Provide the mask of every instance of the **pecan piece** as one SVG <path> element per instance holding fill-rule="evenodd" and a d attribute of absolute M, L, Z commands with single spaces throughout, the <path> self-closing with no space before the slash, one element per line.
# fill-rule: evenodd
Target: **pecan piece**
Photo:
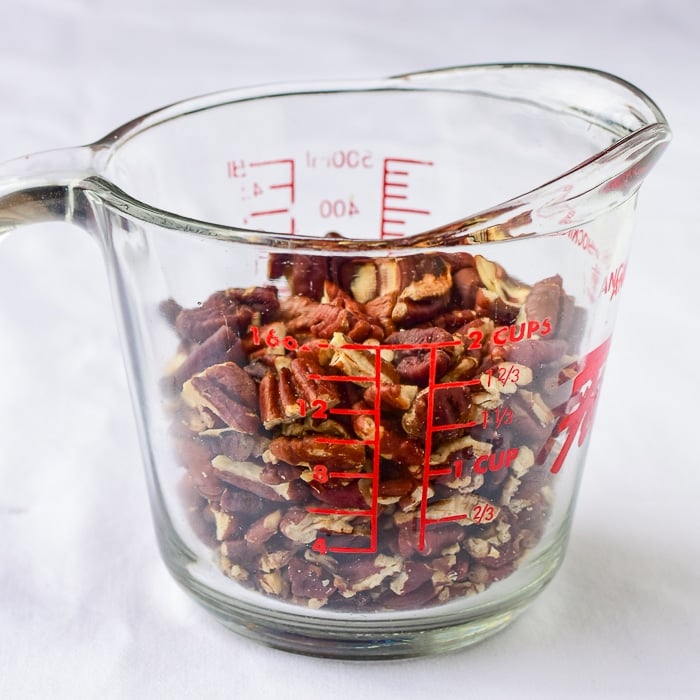
<path fill-rule="evenodd" d="M 299 544 L 308 544 L 314 541 L 320 533 L 349 535 L 354 533 L 353 521 L 354 515 L 331 515 L 308 512 L 300 508 L 293 507 L 288 510 L 279 523 L 279 530 L 288 539 Z"/>
<path fill-rule="evenodd" d="M 332 338 L 330 344 L 334 352 L 330 364 L 330 368 L 336 368 L 346 375 L 352 377 L 367 377 L 367 382 L 359 378 L 356 383 L 361 386 L 369 385 L 365 391 L 365 400 L 370 404 L 374 403 L 376 396 L 376 390 L 375 377 L 377 372 L 376 357 L 378 350 L 369 350 L 365 351 L 352 347 L 346 347 L 352 344 L 349 338 L 340 333 L 335 333 Z M 390 363 L 380 357 L 379 364 L 379 388 L 382 404 L 387 407 L 405 410 L 410 406 L 418 390 L 416 386 L 409 384 L 401 384 L 396 371 Z"/>
<path fill-rule="evenodd" d="M 536 320 L 541 322 L 544 318 L 549 318 L 551 323 L 555 323 L 559 316 L 562 293 L 563 293 L 561 276 L 555 274 L 555 276 L 542 280 L 534 284 L 525 302 L 524 308 L 527 320 L 531 321 Z"/>
<path fill-rule="evenodd" d="M 212 456 L 216 454 L 223 454 L 234 460 L 244 461 L 252 457 L 257 457 L 261 456 L 269 443 L 268 439 L 257 435 L 252 435 L 230 428 L 223 429 L 208 429 L 199 433 L 200 438 L 204 441 L 211 444 Z"/>
<path fill-rule="evenodd" d="M 481 280 L 477 271 L 474 267 L 465 267 L 453 273 L 454 290 L 453 295 L 460 308 L 467 310 L 475 309 L 477 291 L 481 284 Z"/>
<path fill-rule="evenodd" d="M 559 339 L 541 339 L 526 339 L 517 343 L 506 343 L 504 346 L 506 358 L 510 361 L 533 368 L 540 368 L 544 365 L 555 361 L 561 358 L 567 352 L 567 345 L 566 341 Z"/>
<path fill-rule="evenodd" d="M 433 391 L 433 405 L 432 426 L 441 428 L 453 425 L 466 424 L 469 420 L 471 404 L 470 391 L 469 387 L 443 387 L 437 386 Z M 431 389 L 427 388 L 419 392 L 411 407 L 402 417 L 402 427 L 409 436 L 415 438 L 424 438 L 428 417 L 428 393 Z M 459 436 L 461 429 L 455 430 L 441 430 L 439 434 L 441 441 L 453 439 Z"/>
<path fill-rule="evenodd" d="M 266 461 L 273 464 L 281 461 L 294 466 L 303 466 L 312 468 L 316 465 L 322 465 L 329 469 L 338 469 L 360 471 L 364 466 L 366 457 L 364 444 L 350 443 L 327 442 L 315 435 L 305 435 L 301 437 L 289 437 L 283 436 L 272 439 L 268 450 L 263 456 Z"/>
<path fill-rule="evenodd" d="M 372 590 L 380 587 L 384 580 L 400 572 L 403 564 L 403 557 L 380 554 L 372 559 L 356 559 L 341 565 L 334 579 L 335 586 L 342 597 L 353 597 L 357 592 Z"/>
<path fill-rule="evenodd" d="M 304 500 L 308 494 L 308 490 L 303 481 L 299 480 L 277 484 L 267 484 L 262 480 L 263 466 L 250 462 L 240 462 L 234 461 L 223 455 L 217 455 L 211 462 L 215 474 L 220 480 L 271 501 L 283 501 L 298 502 Z"/>
<path fill-rule="evenodd" d="M 404 596 L 409 594 L 416 590 L 431 579 L 433 575 L 433 568 L 428 564 L 423 562 L 407 561 L 402 570 L 390 583 L 390 589 L 398 596 Z"/>
<path fill-rule="evenodd" d="M 282 510 L 276 510 L 262 517 L 251 524 L 245 533 L 244 539 L 250 546 L 259 547 L 275 535 L 278 531 L 278 527 L 282 517 Z"/>
<path fill-rule="evenodd" d="M 399 261 L 399 266 L 401 273 L 402 290 L 399 295 L 392 313 L 392 320 L 404 326 L 411 326 L 428 320 L 438 314 L 449 302 L 452 286 L 452 279 L 450 265 L 440 255 L 422 255 L 409 258 L 404 258 Z"/>
<path fill-rule="evenodd" d="M 448 518 L 453 521 L 464 525 L 492 523 L 498 516 L 501 509 L 498 505 L 475 493 L 462 494 L 458 493 L 446 499 L 429 504 L 427 510 L 427 518 L 438 520 Z M 458 520 L 455 519 L 459 516 L 464 516 Z"/>
<path fill-rule="evenodd" d="M 311 356 L 303 356 L 291 360 L 281 359 L 275 363 L 276 372 L 268 372 L 262 380 L 259 388 L 260 414 L 265 428 L 269 430 L 278 425 L 294 421 L 305 416 L 307 412 L 312 412 L 322 408 L 322 413 L 340 403 L 340 395 L 336 385 L 321 378 L 323 370 Z"/>
<path fill-rule="evenodd" d="M 326 604 L 329 598 L 336 590 L 332 576 L 318 564 L 312 563 L 299 556 L 294 556 L 290 560 L 287 568 L 287 572 L 291 586 L 291 592 L 296 598 L 306 599 L 308 607 L 319 608 Z"/>
<path fill-rule="evenodd" d="M 323 292 L 323 286 L 328 277 L 328 258 L 321 256 L 317 256 L 275 253 L 270 256 L 268 272 L 270 279 L 286 278 L 292 295 L 302 296 L 316 300 L 320 299 Z"/>
<path fill-rule="evenodd" d="M 234 288 L 216 292 L 209 297 L 197 308 L 180 310 L 175 320 L 175 326 L 182 338 L 196 342 L 202 342 L 224 325 L 239 335 L 243 335 L 257 313 L 264 321 L 276 313 L 279 307 L 276 287 L 255 287 L 250 289 L 242 289 Z"/>
<path fill-rule="evenodd" d="M 509 277 L 502 266 L 479 255 L 475 255 L 475 262 L 476 268 L 484 288 L 490 292 L 495 293 L 505 304 L 520 307 L 525 303 L 531 289 L 529 286 L 513 278 Z"/>
<path fill-rule="evenodd" d="M 229 327 L 223 326 L 200 344 L 193 344 L 188 353 L 170 376 L 173 388 L 179 391 L 185 381 L 195 374 L 200 372 L 212 365 L 227 362 L 233 362 L 240 364 L 245 361 L 246 357 L 237 334 Z"/>
<path fill-rule="evenodd" d="M 346 334 L 352 341 L 361 342 L 368 338 L 380 339 L 384 337 L 384 330 L 378 319 L 371 316 L 351 297 L 330 281 L 326 281 L 324 285 L 324 293 L 320 303 L 313 302 L 305 305 L 295 317 L 289 319 L 287 323 L 288 332 L 294 335 L 309 333 L 315 338 L 329 339 L 337 332 Z"/>
<path fill-rule="evenodd" d="M 235 363 L 229 362 L 213 366 L 194 376 L 183 385 L 182 398 L 188 406 L 200 410 L 206 410 L 217 416 L 228 426 L 242 433 L 257 434 L 260 424 L 257 414 L 258 403 L 256 386 L 253 379 Z"/>
<path fill-rule="evenodd" d="M 423 464 L 424 458 L 424 451 L 420 441 L 406 438 L 399 429 L 393 427 L 390 421 L 386 420 L 379 427 L 379 444 L 381 456 L 398 464 L 405 467 L 417 467 Z M 376 423 L 371 415 L 362 414 L 353 416 L 353 428 L 358 437 L 364 441 L 374 441 L 376 436 Z"/>
<path fill-rule="evenodd" d="M 397 350 L 395 356 L 396 369 L 401 379 L 410 384 L 425 386 L 428 382 L 432 368 L 434 380 L 438 379 L 449 369 L 454 356 L 454 347 L 438 347 L 433 350 L 427 346 L 443 343 L 457 343 L 452 335 L 443 329 L 436 327 L 428 329 L 415 328 L 395 333 L 386 338 L 386 344 L 407 345 L 415 345 L 417 349 Z M 434 354 L 435 360 L 435 366 L 431 368 L 431 358 Z"/>

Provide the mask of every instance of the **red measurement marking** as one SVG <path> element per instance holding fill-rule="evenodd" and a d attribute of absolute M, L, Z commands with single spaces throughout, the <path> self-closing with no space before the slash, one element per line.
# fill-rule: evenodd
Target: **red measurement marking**
<path fill-rule="evenodd" d="M 289 180 L 279 183 L 273 183 L 267 187 L 272 190 L 277 189 L 289 189 L 289 197 L 292 204 L 295 202 L 295 163 L 294 159 L 274 159 L 276 160 L 259 161 L 250 163 L 250 167 L 261 167 L 279 165 L 289 165 Z"/>
<path fill-rule="evenodd" d="M 289 213 L 289 208 L 280 208 L 282 209 L 277 209 L 258 211 L 251 212 L 251 216 L 253 217 L 266 216 L 280 214 Z"/>
<path fill-rule="evenodd" d="M 418 206 L 408 206 L 410 191 L 410 179 L 415 167 L 433 166 L 433 162 L 413 159 L 395 158 L 385 158 L 383 166 L 382 209 L 381 229 L 380 234 L 381 238 L 405 236 L 407 232 L 403 229 L 409 217 L 429 215 L 431 211 L 427 208 Z"/>
<path fill-rule="evenodd" d="M 328 549 L 327 544 L 325 538 L 319 537 L 314 541 L 312 545 L 312 549 L 318 553 L 323 555 L 327 554 Z"/>
<path fill-rule="evenodd" d="M 352 515 L 358 517 L 366 517 L 370 519 L 369 535 L 364 535 L 362 539 L 369 537 L 369 543 L 362 547 L 349 547 L 331 546 L 326 537 L 318 536 L 312 545 L 312 549 L 324 555 L 329 552 L 340 553 L 372 553 L 377 551 L 378 545 L 379 490 L 381 453 L 380 435 L 381 417 L 381 351 L 385 346 L 370 347 L 362 345 L 356 346 L 348 345 L 343 347 L 349 349 L 354 347 L 365 351 L 374 350 L 374 374 L 369 377 L 358 377 L 309 375 L 311 379 L 322 379 L 326 381 L 358 381 L 374 383 L 376 389 L 374 403 L 372 409 L 330 409 L 328 413 L 337 413 L 343 415 L 373 415 L 375 428 L 372 440 L 363 440 L 316 436 L 316 442 L 328 444 L 358 444 L 370 446 L 373 450 L 372 467 L 371 472 L 349 472 L 343 471 L 329 472 L 324 465 L 317 465 L 313 468 L 324 478 L 353 479 L 362 479 L 371 480 L 372 503 L 369 509 L 365 510 L 344 509 L 307 506 L 307 512 L 330 515 Z"/>
<path fill-rule="evenodd" d="M 593 421 L 596 406 L 611 340 L 609 337 L 605 342 L 592 351 L 583 358 L 581 370 L 573 381 L 572 392 L 572 399 L 578 401 L 575 407 L 568 413 L 561 417 L 555 429 L 556 434 L 567 433 L 566 438 L 558 455 L 551 468 L 551 473 L 558 473 L 562 466 L 578 433 L 578 447 L 582 446 L 587 436 Z"/>
<path fill-rule="evenodd" d="M 381 421 L 381 375 L 382 363 L 381 350 L 375 351 L 374 362 L 374 380 L 375 396 L 373 408 L 374 412 L 373 420 L 375 428 L 374 434 L 372 476 L 372 526 L 371 530 L 370 547 L 371 551 L 376 551 L 378 544 L 378 528 L 379 506 L 378 502 L 380 481 L 381 441 L 381 435 L 380 431 Z"/>
<path fill-rule="evenodd" d="M 318 443 L 331 444 L 354 445 L 373 445 L 375 441 L 371 440 L 367 440 L 351 439 L 328 437 L 319 436 L 315 438 Z"/>
<path fill-rule="evenodd" d="M 488 378 L 487 383 L 487 387 L 490 387 L 492 378 L 503 386 L 507 386 L 510 381 L 517 382 L 520 378 L 520 369 L 512 365 L 511 364 L 509 367 L 501 366 L 488 369 L 485 373 Z"/>
<path fill-rule="evenodd" d="M 372 516 L 373 510 L 340 509 L 336 508 L 319 508 L 310 506 L 306 508 L 310 512 L 319 514 L 342 515 L 351 515 L 361 517 L 367 517 Z"/>
<path fill-rule="evenodd" d="M 444 476 L 452 474 L 452 469 L 448 468 L 443 468 L 445 469 L 431 469 L 430 472 L 430 477 L 433 477 Z"/>
<path fill-rule="evenodd" d="M 361 472 L 330 472 L 329 475 L 330 478 L 347 479 L 371 479 L 373 475 L 371 473 Z"/>
<path fill-rule="evenodd" d="M 490 522 L 495 516 L 495 509 L 492 505 L 486 504 L 481 504 L 474 506 L 469 517 L 469 518 L 477 523 Z"/>
<path fill-rule="evenodd" d="M 353 409 L 335 408 L 329 409 L 329 413 L 337 415 L 370 415 L 374 413 L 374 409 Z"/>
<path fill-rule="evenodd" d="M 463 520 L 468 518 L 467 514 L 457 514 L 459 515 L 448 516 L 444 516 L 440 518 L 427 518 L 425 522 L 428 524 L 436 524 L 456 521 Z M 473 517 L 468 519 L 473 520 Z"/>
<path fill-rule="evenodd" d="M 308 375 L 311 380 L 319 380 L 343 382 L 372 382 L 375 380 L 371 377 L 365 376 L 337 375 L 320 375 L 315 373 Z"/>
<path fill-rule="evenodd" d="M 476 421 L 470 421 L 470 422 L 450 424 L 435 426 L 432 427 L 433 432 L 441 431 L 445 431 L 458 429 L 471 428 L 475 427 L 480 424 Z"/>
<path fill-rule="evenodd" d="M 261 206 L 248 214 L 254 218 L 289 216 L 289 233 L 295 234 L 296 224 L 292 211 L 296 196 L 295 187 L 295 161 L 291 159 L 274 159 L 247 163 L 249 167 L 264 173 L 256 182 L 253 190 L 255 197 L 269 206 Z M 277 192 L 282 194 L 282 202 Z M 276 172 L 281 168 L 281 173 Z"/>
<path fill-rule="evenodd" d="M 311 401 L 311 416 L 316 419 L 323 420 L 327 419 L 328 404 L 327 401 L 320 399 L 316 399 Z M 297 403 L 299 407 L 299 413 L 300 417 L 306 417 L 308 410 L 307 402 L 303 399 L 297 399 Z"/>
<path fill-rule="evenodd" d="M 423 468 L 423 484 L 420 509 L 419 544 L 419 551 L 425 550 L 425 540 L 427 520 L 427 498 L 430 482 L 430 471 L 431 469 L 430 458 L 432 451 L 433 422 L 434 418 L 434 388 L 436 380 L 437 348 L 430 348 L 429 371 L 427 402 L 427 420 L 425 442 L 425 458 Z"/>
<path fill-rule="evenodd" d="M 505 468 L 509 468 L 514 463 L 518 456 L 519 452 L 518 448 L 503 449 L 487 455 L 480 455 L 475 461 L 473 467 L 474 472 L 480 474 L 485 474 L 490 471 L 493 472 Z"/>
<path fill-rule="evenodd" d="M 480 385 L 481 381 L 480 376 L 476 378 L 471 380 L 460 381 L 454 382 L 446 382 L 438 384 L 437 388 L 443 389 L 444 388 L 459 388 L 469 386 Z"/>

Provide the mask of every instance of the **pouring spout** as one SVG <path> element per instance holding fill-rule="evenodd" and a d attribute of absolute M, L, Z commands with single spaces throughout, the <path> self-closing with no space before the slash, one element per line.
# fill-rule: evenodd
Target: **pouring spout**
<path fill-rule="evenodd" d="M 78 210 L 75 186 L 92 173 L 93 150 L 88 146 L 42 152 L 25 156 L 0 164 L 0 235 L 21 225 L 46 222 L 71 222 L 80 224 L 81 217 L 76 215 Z"/>

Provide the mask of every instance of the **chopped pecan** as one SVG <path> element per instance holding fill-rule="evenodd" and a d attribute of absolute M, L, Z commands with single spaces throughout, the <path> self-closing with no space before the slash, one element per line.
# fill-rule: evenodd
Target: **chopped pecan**
<path fill-rule="evenodd" d="M 541 338 L 539 339 L 528 339 L 515 343 L 509 343 L 505 344 L 506 357 L 509 361 L 527 366 L 533 368 L 541 368 L 541 366 L 555 361 L 561 358 L 567 352 L 567 343 L 559 339 L 549 339 Z"/>
<path fill-rule="evenodd" d="M 416 590 L 431 579 L 433 575 L 433 569 L 429 564 L 422 562 L 406 561 L 400 573 L 390 582 L 390 589 L 398 596 L 404 596 L 409 594 Z"/>
<path fill-rule="evenodd" d="M 181 363 L 176 367 L 171 376 L 173 388 L 180 390 L 182 384 L 195 374 L 200 372 L 212 365 L 227 362 L 243 363 L 246 357 L 237 334 L 229 327 L 223 326 L 199 344 L 193 344 Z"/>
<path fill-rule="evenodd" d="M 409 467 L 422 465 L 424 460 L 424 451 L 420 441 L 406 438 L 398 428 L 392 426 L 391 421 L 386 421 L 378 427 L 380 452 L 381 456 L 405 467 Z M 370 442 L 375 440 L 377 427 L 372 416 L 365 414 L 353 415 L 353 428 L 360 439 Z"/>
<path fill-rule="evenodd" d="M 308 496 L 308 487 L 300 480 L 278 484 L 266 484 L 262 479 L 263 467 L 255 463 L 234 461 L 223 455 L 217 455 L 212 461 L 212 466 L 217 477 L 227 483 L 271 501 L 284 501 L 297 502 L 302 501 Z"/>
<path fill-rule="evenodd" d="M 346 334 L 352 341 L 361 342 L 370 337 L 380 339 L 384 337 L 384 330 L 378 320 L 372 317 L 351 297 L 335 285 L 327 281 L 324 286 L 324 293 L 320 303 L 313 303 L 302 309 L 300 313 L 288 321 L 288 332 L 294 335 L 309 333 L 316 338 L 329 339 L 337 332 Z"/>
<path fill-rule="evenodd" d="M 266 461 L 273 464 L 280 461 L 296 466 L 303 466 L 312 468 L 316 465 L 322 465 L 329 469 L 337 469 L 359 471 L 364 467 L 366 457 L 364 444 L 351 443 L 325 442 L 316 435 L 305 435 L 301 437 L 289 437 L 283 436 L 271 439 L 268 451 L 263 455 Z"/>
<path fill-rule="evenodd" d="M 299 556 L 295 556 L 290 559 L 287 570 L 293 596 L 306 600 L 309 607 L 314 608 L 319 608 L 326 604 L 329 597 L 336 591 L 332 575 L 317 564 L 310 562 Z"/>
<path fill-rule="evenodd" d="M 323 370 L 312 357 L 305 356 L 284 362 L 279 360 L 276 364 L 276 372 L 268 372 L 261 382 L 259 388 L 260 412 L 264 427 L 269 430 L 280 424 L 295 421 L 320 408 L 324 412 L 340 403 L 340 395 L 336 385 L 319 377 L 323 374 Z"/>
<path fill-rule="evenodd" d="M 562 293 L 562 277 L 556 274 L 555 276 L 539 281 L 533 285 L 527 298 L 524 307 L 527 320 L 531 321 L 536 320 L 541 322 L 544 318 L 549 318 L 551 322 L 555 323 L 559 316 Z M 552 329 L 556 332 L 554 325 Z"/>
<path fill-rule="evenodd" d="M 271 504 L 250 492 L 238 489 L 232 486 L 228 485 L 224 490 L 219 499 L 219 507 L 223 511 L 245 517 L 246 521 L 249 522 L 262 516 L 269 508 Z"/>
<path fill-rule="evenodd" d="M 377 269 L 373 261 L 366 258 L 358 259 L 336 258 L 330 264 L 331 279 L 345 292 L 351 294 L 354 300 L 362 305 L 376 297 L 378 288 Z"/>
<path fill-rule="evenodd" d="M 285 276 L 292 295 L 302 296 L 317 300 L 322 296 L 324 283 L 328 278 L 328 257 L 318 256 L 276 253 L 270 256 L 269 265 L 269 279 L 278 279 Z"/>
<path fill-rule="evenodd" d="M 509 277 L 502 266 L 479 255 L 475 255 L 475 263 L 478 274 L 485 289 L 496 294 L 502 301 L 508 305 L 513 305 L 519 307 L 525 303 L 532 287 L 510 277 Z"/>
<path fill-rule="evenodd" d="M 477 270 L 473 267 L 465 267 L 453 273 L 454 295 L 456 301 L 462 309 L 470 310 L 475 308 L 477 291 L 481 284 L 481 280 Z"/>
<path fill-rule="evenodd" d="M 408 383 L 424 386 L 428 383 L 431 373 L 434 381 L 438 380 L 450 367 L 455 353 L 453 347 L 445 346 L 431 348 L 431 346 L 446 343 L 455 343 L 456 341 L 450 333 L 440 328 L 435 327 L 430 329 L 416 328 L 395 333 L 388 337 L 385 342 L 390 344 L 415 346 L 416 349 L 396 350 L 395 355 L 396 368 L 402 380 Z M 434 366 L 431 366 L 432 358 L 434 357 Z"/>
<path fill-rule="evenodd" d="M 249 545 L 255 546 L 259 546 L 268 541 L 271 537 L 277 533 L 279 524 L 282 517 L 282 510 L 276 510 L 267 514 L 254 522 L 250 525 L 245 533 L 244 538 Z"/>
<path fill-rule="evenodd" d="M 268 572 L 259 574 L 258 582 L 261 590 L 270 595 L 277 597 L 285 597 L 290 587 L 289 584 L 279 570 L 275 570 Z"/>
<path fill-rule="evenodd" d="M 334 578 L 334 584 L 341 595 L 345 597 L 351 597 L 360 591 L 372 590 L 378 588 L 385 579 L 400 572 L 403 564 L 403 557 L 380 554 L 371 559 L 357 559 L 340 566 L 337 574 Z"/>
<path fill-rule="evenodd" d="M 495 521 L 500 512 L 500 506 L 475 493 L 459 494 L 446 499 L 429 504 L 427 510 L 427 517 L 432 520 L 439 520 L 448 518 L 453 521 L 465 525 L 489 523 Z M 463 516 L 458 521 L 457 516 Z"/>
<path fill-rule="evenodd" d="M 417 524 L 418 513 L 407 514 L 401 513 L 401 517 L 397 523 L 398 527 L 398 546 L 399 554 L 405 557 L 410 557 L 416 554 L 426 557 L 432 557 L 439 556 L 444 549 L 462 541 L 465 536 L 465 530 L 461 525 L 453 523 L 441 524 L 434 524 L 426 528 L 422 549 L 419 539 Z"/>
<path fill-rule="evenodd" d="M 452 280 L 450 267 L 443 257 L 438 255 L 423 255 L 399 260 L 402 288 L 392 313 L 392 320 L 404 326 L 413 326 L 428 320 L 443 310 L 449 303 L 452 286 Z"/>
<path fill-rule="evenodd" d="M 476 292 L 475 307 L 478 314 L 492 318 L 499 325 L 503 324 L 508 325 L 514 322 L 520 311 L 520 305 L 509 302 L 505 300 L 495 292 L 479 287 Z"/>
<path fill-rule="evenodd" d="M 217 416 L 228 426 L 242 433 L 257 434 L 260 424 L 257 414 L 258 402 L 255 383 L 248 374 L 234 363 L 228 362 L 212 366 L 194 376 L 183 385 L 182 396 L 186 404 L 199 410 L 205 409 Z"/>
<path fill-rule="evenodd" d="M 382 595 L 378 602 L 383 609 L 392 610 L 416 610 L 434 602 L 444 589 L 441 587 L 435 587 L 431 580 L 421 586 L 401 595 L 397 595 L 393 591 L 389 591 Z"/>
<path fill-rule="evenodd" d="M 433 412 L 431 426 L 442 428 L 452 425 L 466 424 L 469 420 L 471 404 L 470 391 L 469 387 L 443 387 L 437 386 L 432 390 L 433 396 Z M 428 395 L 431 388 L 425 388 L 419 392 L 410 409 L 403 414 L 402 421 L 402 427 L 409 436 L 415 438 L 424 438 L 428 419 Z M 457 438 L 464 428 L 455 430 L 441 430 L 438 434 L 441 441 Z"/>
<path fill-rule="evenodd" d="M 376 319 L 384 331 L 386 336 L 395 331 L 396 327 L 392 317 L 393 312 L 398 296 L 396 292 L 390 292 L 382 295 L 368 301 L 365 305 L 365 310 L 368 315 Z"/>
<path fill-rule="evenodd" d="M 348 508 L 359 509 L 366 509 L 371 503 L 371 498 L 366 498 L 361 489 L 357 479 L 346 483 L 336 479 L 325 480 L 325 476 L 323 481 L 309 480 L 309 486 L 311 491 L 318 500 L 334 507 L 344 509 Z M 313 477 L 312 472 L 309 476 Z"/>
<path fill-rule="evenodd" d="M 367 351 L 352 347 L 350 339 L 340 333 L 335 333 L 332 338 L 330 344 L 333 350 L 333 356 L 330 362 L 330 367 L 339 370 L 347 376 L 368 379 L 357 379 L 356 384 L 366 387 L 364 398 L 371 406 L 376 399 L 377 350 L 371 351 L 369 345 Z M 380 356 L 379 361 L 379 389 L 382 404 L 388 407 L 406 410 L 411 404 L 418 390 L 416 386 L 409 384 L 401 384 L 400 379 L 393 366 Z"/>
<path fill-rule="evenodd" d="M 248 289 L 232 289 L 216 292 L 204 301 L 199 307 L 191 309 L 182 309 L 178 314 L 175 321 L 176 327 L 182 338 L 196 342 L 202 342 L 224 325 L 240 336 L 244 334 L 256 314 L 264 320 L 273 315 L 279 307 L 276 287 L 256 287 Z"/>
<path fill-rule="evenodd" d="M 217 540 L 222 541 L 230 539 L 239 539 L 245 531 L 246 522 L 243 517 L 237 514 L 211 508 L 215 517 L 216 534 Z"/>
<path fill-rule="evenodd" d="M 204 444 L 208 445 L 212 455 L 223 454 L 234 460 L 246 460 L 252 457 L 258 457 L 262 455 L 270 440 L 261 436 L 247 434 L 231 428 L 209 429 L 199 432 L 199 438 Z"/>
<path fill-rule="evenodd" d="M 300 508 L 293 507 L 288 510 L 279 523 L 279 529 L 285 537 L 296 543 L 308 544 L 316 540 L 319 533 L 342 534 L 353 534 L 354 528 L 352 523 L 354 515 L 331 515 L 308 512 Z"/>

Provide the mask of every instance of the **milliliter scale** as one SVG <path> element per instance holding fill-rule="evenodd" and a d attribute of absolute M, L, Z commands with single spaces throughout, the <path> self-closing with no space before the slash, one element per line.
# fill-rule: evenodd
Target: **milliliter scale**
<path fill-rule="evenodd" d="M 242 209 L 241 224 L 246 227 L 295 234 L 311 230 L 319 225 L 324 225 L 330 229 L 342 228 L 344 235 L 385 239 L 398 239 L 426 226 L 431 214 L 425 184 L 432 174 L 434 162 L 426 159 L 402 157 L 377 157 L 371 150 L 350 148 L 330 151 L 327 155 L 317 155 L 308 150 L 300 157 L 267 158 L 263 159 L 234 158 L 226 162 L 226 178 L 234 183 L 233 202 Z M 316 201 L 304 195 L 305 190 L 317 191 L 323 189 Z"/>

